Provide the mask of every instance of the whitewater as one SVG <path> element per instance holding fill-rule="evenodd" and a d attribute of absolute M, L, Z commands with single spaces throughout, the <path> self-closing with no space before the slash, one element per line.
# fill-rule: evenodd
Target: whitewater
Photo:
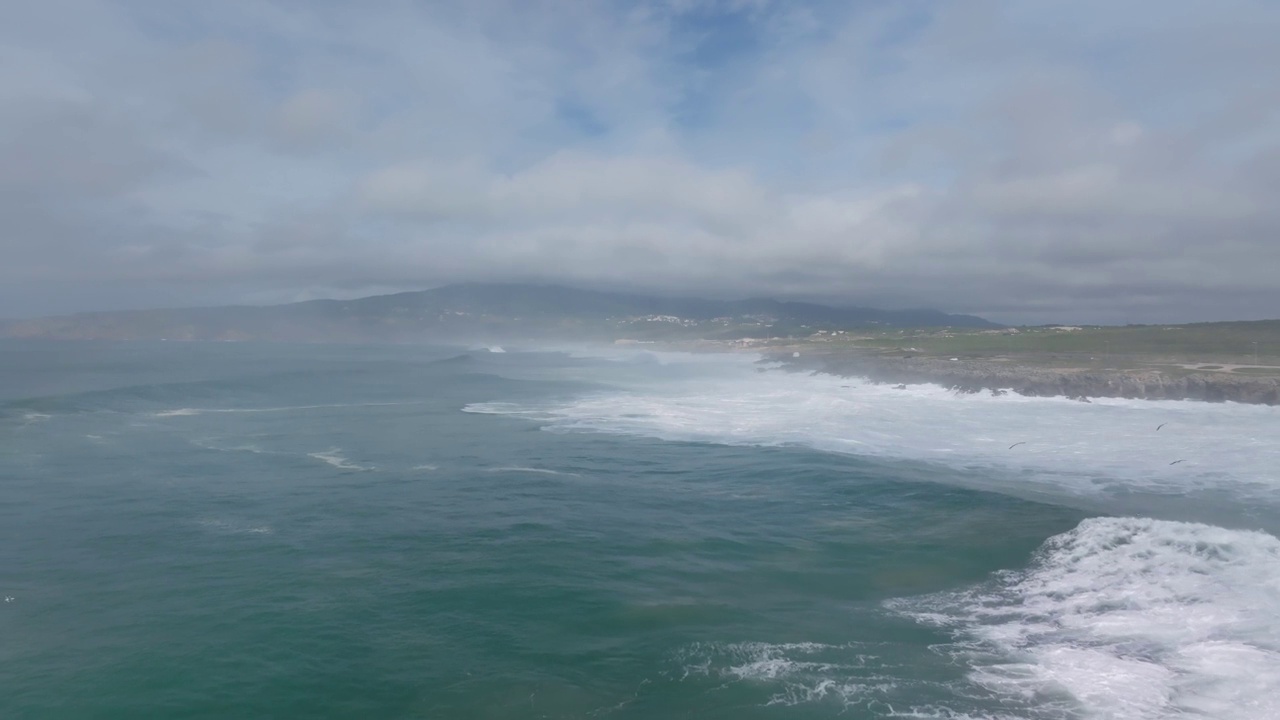
<path fill-rule="evenodd" d="M 958 394 L 929 384 L 898 388 L 857 378 L 792 372 L 747 354 L 682 354 L 612 348 L 410 347 L 14 342 L 0 344 L 0 675 L 0 717 L 208 717 L 919 718 L 1024 720 L 1271 719 L 1280 711 L 1280 409 L 1250 405 Z"/>
<path fill-rule="evenodd" d="M 1057 501 L 1109 515 L 1086 519 L 1073 531 L 1047 539 L 1025 571 L 999 573 L 981 585 L 932 596 L 889 600 L 885 607 L 952 632 L 956 642 L 944 651 L 972 667 L 970 677 L 979 685 L 1025 704 L 1035 717 L 1157 718 L 1204 717 L 1257 720 L 1280 717 L 1280 540 L 1280 412 L 1269 406 L 1184 401 L 1042 398 L 992 393 L 968 394 L 926 384 L 899 387 L 858 378 L 791 372 L 748 355 L 607 354 L 614 363 L 666 366 L 673 371 L 563 402 L 537 404 L 479 403 L 464 408 L 469 412 L 513 415 L 538 420 L 550 431 L 631 434 L 667 440 L 767 446 L 798 445 L 835 453 L 915 461 L 932 468 L 931 479 L 1034 499 Z M 809 676 L 776 702 L 806 700 L 857 691 L 818 671 L 832 667 L 809 659 L 816 645 L 761 645 L 725 672 L 744 677 Z M 946 707 L 910 710 L 911 717 L 958 717 Z M 1145 509 L 1155 517 L 1125 517 Z"/>

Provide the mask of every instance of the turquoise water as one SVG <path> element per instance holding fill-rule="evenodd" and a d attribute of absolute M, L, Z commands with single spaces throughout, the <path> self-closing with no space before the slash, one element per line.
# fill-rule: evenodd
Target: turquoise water
<path fill-rule="evenodd" d="M 0 346 L 0 663 L 0 718 L 418 718 L 1203 717 L 1273 717 L 1280 674 L 1280 557 L 1270 431 L 1280 426 L 1273 409 L 1120 403 L 1109 406 L 953 397 L 940 391 L 902 393 L 756 367 L 742 358 L 390 348 L 216 344 L 9 344 Z M 1172 447 L 1192 458 L 1176 466 L 1117 444 L 1155 415 L 1174 417 Z M 1096 457 L 1035 450 L 1041 425 L 1062 443 L 1095 442 Z M 1002 421 L 1031 439 L 1031 451 L 1009 460 Z M 1196 451 L 1238 442 L 1236 461 L 1211 464 Z"/>

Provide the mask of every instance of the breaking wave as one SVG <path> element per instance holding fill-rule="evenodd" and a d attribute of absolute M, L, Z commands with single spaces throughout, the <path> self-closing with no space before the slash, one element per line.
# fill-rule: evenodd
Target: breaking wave
<path fill-rule="evenodd" d="M 1223 403 L 1100 399 L 1088 404 L 1063 399 L 957 394 L 937 386 L 917 385 L 902 389 L 839 377 L 767 371 L 733 358 L 718 365 L 703 358 L 676 368 L 661 367 L 641 378 L 608 390 L 545 403 L 490 402 L 467 405 L 464 411 L 530 418 L 552 431 L 627 434 L 670 440 L 770 446 L 795 445 L 864 457 L 927 462 L 982 476 L 985 489 L 1062 497 L 1113 496 L 1137 492 L 1173 496 L 1194 492 L 1217 494 L 1245 504 L 1259 500 L 1280 506 L 1280 412 L 1280 408 Z"/>
<path fill-rule="evenodd" d="M 735 361 L 714 365 L 703 359 L 672 370 L 668 365 L 607 390 L 543 403 L 476 403 L 465 410 L 531 419 L 552 432 L 597 432 L 733 445 L 796 446 L 885 460 L 921 462 L 948 470 L 935 478 L 999 492 L 1084 504 L 1117 515 L 1127 506 L 1174 519 L 1097 517 L 1045 542 L 1026 570 L 1001 572 L 988 583 L 962 591 L 889 601 L 886 610 L 942 630 L 954 639 L 937 650 L 967 669 L 966 688 L 916 689 L 939 702 L 904 703 L 892 671 L 826 644 L 750 644 L 695 646 L 682 660 L 683 676 L 765 685 L 772 703 L 834 702 L 871 708 L 885 717 L 993 717 L 964 698 L 995 697 L 1011 717 L 1140 720 L 1204 717 L 1245 720 L 1280 717 L 1280 540 L 1265 532 L 1238 528 L 1275 523 L 1280 497 L 1280 408 L 1229 403 L 1100 399 L 1088 404 L 1057 398 L 957 394 L 935 385 L 897 387 L 844 378 L 766 371 Z"/>
<path fill-rule="evenodd" d="M 1129 720 L 1205 717 L 1222 719 L 1261 720 L 1280 717 L 1280 540 L 1268 534 L 1188 523 L 1131 518 L 1093 518 L 1045 543 L 1027 570 L 1000 574 L 989 584 L 964 591 L 891 601 L 888 607 L 922 622 L 951 630 L 957 642 L 944 650 L 972 667 L 970 678 L 981 687 L 1045 710 Z"/>

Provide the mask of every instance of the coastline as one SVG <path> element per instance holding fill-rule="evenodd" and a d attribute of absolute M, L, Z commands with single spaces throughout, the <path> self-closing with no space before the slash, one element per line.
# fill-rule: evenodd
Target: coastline
<path fill-rule="evenodd" d="M 1062 397 L 1088 402 L 1089 398 L 1118 398 L 1156 400 L 1189 400 L 1207 402 L 1233 402 L 1273 406 L 1280 405 L 1280 378 L 1188 371 L 1174 374 L 1160 369 L 1098 369 L 1034 365 L 1001 358 L 950 358 L 894 355 L 848 348 L 836 349 L 797 346 L 764 350 L 763 360 L 782 364 L 789 371 L 822 373 L 843 377 L 861 377 L 876 383 L 902 385 L 930 383 L 963 393 L 988 392 L 998 394 L 1008 392 L 1037 397 Z"/>

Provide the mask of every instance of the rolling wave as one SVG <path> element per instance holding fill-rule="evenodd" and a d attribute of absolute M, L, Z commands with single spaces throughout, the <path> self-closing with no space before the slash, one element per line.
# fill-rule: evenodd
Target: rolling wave
<path fill-rule="evenodd" d="M 263 413 L 286 412 L 321 409 L 377 407 L 399 406 L 420 404 L 424 401 L 402 401 L 394 402 L 341 403 L 255 408 L 182 408 L 160 411 L 153 414 L 156 418 L 180 417 L 219 413 Z"/>
<path fill-rule="evenodd" d="M 1265 406 L 1105 399 L 1086 404 L 1059 398 L 957 394 L 936 386 L 895 387 L 820 375 L 757 371 L 734 361 L 712 367 L 709 373 L 656 373 L 610 390 L 542 404 L 476 403 L 466 411 L 531 418 L 554 432 L 597 432 L 736 445 L 796 445 L 859 456 L 924 462 L 951 470 L 938 480 L 1054 501 L 1091 497 L 1099 510 L 1117 512 L 1123 498 L 1142 495 L 1143 514 L 1170 511 L 1184 518 L 1095 517 L 1046 542 L 1025 570 L 1001 572 L 980 587 L 888 602 L 885 609 L 950 633 L 954 642 L 940 649 L 967 668 L 973 695 L 992 694 L 1017 717 L 1141 719 L 1207 717 L 1246 720 L 1280 717 L 1280 540 L 1265 532 L 1241 528 L 1264 516 L 1274 529 L 1280 497 L 1280 409 Z M 778 689 L 770 702 L 789 704 L 837 700 L 845 706 L 893 698 L 892 675 L 851 666 L 848 656 L 821 644 L 741 644 L 699 650 L 683 671 L 739 682 L 762 682 Z M 964 703 L 879 708 L 887 716 L 965 717 Z M 1209 512 L 1207 498 L 1230 510 L 1221 522 Z"/>

